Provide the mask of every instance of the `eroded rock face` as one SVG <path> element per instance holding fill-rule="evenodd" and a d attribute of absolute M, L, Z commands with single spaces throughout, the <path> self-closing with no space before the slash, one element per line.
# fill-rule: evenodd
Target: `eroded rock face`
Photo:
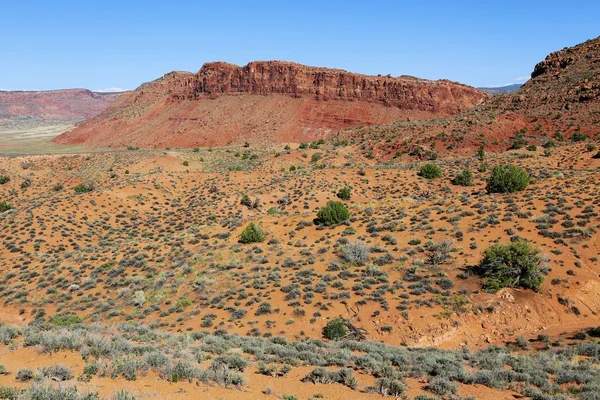
<path fill-rule="evenodd" d="M 489 94 L 474 88 L 445 80 L 429 81 L 411 77 L 369 76 L 338 70 L 305 66 L 290 62 L 271 61 L 267 62 L 253 62 L 243 67 L 221 62 L 207 63 L 197 73 L 172 72 L 119 98 L 102 114 L 83 123 L 74 130 L 56 138 L 55 143 L 84 144 L 100 147 L 119 147 L 130 145 L 150 148 L 167 147 L 219 146 L 246 142 L 261 143 L 305 141 L 324 137 L 333 132 L 347 127 L 433 118 L 454 115 L 489 98 Z"/>
<path fill-rule="evenodd" d="M 342 70 L 312 67 L 289 62 L 273 61 L 256 61 L 242 67 L 222 62 L 210 63 L 205 64 L 192 80 L 185 93 L 174 95 L 174 99 L 198 99 L 204 96 L 232 93 L 247 93 L 259 95 L 284 94 L 299 98 L 306 97 L 318 100 L 337 100 L 374 102 L 384 105 L 403 109 L 454 114 L 480 103 L 489 96 L 474 88 L 445 80 L 431 81 L 408 77 L 394 78 L 390 76 L 370 76 L 352 73 Z"/>

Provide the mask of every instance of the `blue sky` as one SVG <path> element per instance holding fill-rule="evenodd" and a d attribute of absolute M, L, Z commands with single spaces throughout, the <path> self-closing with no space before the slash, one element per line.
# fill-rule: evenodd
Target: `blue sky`
<path fill-rule="evenodd" d="M 534 66 L 550 52 L 600 35 L 600 1 L 561 1 L 485 1 L 351 1 L 192 1 L 82 0 L 76 1 L 0 0 L 0 90 L 39 90 L 80 87 L 92 89 L 122 88 L 131 89 L 173 70 L 197 71 L 204 62 L 221 60 L 243 65 L 250 61 L 279 59 L 369 74 L 411 75 L 431 79 L 445 78 L 477 86 L 513 84 L 527 79 Z"/>

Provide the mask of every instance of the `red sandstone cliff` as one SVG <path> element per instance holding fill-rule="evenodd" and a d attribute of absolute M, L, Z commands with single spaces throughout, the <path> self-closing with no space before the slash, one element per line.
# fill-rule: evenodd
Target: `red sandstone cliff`
<path fill-rule="evenodd" d="M 453 115 L 484 101 L 490 95 L 474 88 L 445 80 L 431 81 L 409 77 L 369 76 L 351 73 L 341 70 L 305 66 L 290 62 L 271 61 L 267 62 L 253 62 L 243 67 L 221 62 L 205 64 L 198 73 L 172 72 L 121 97 L 99 116 L 83 123 L 78 128 L 55 139 L 57 143 L 84 144 L 100 147 L 118 147 L 128 145 L 147 147 L 180 147 L 224 145 L 243 142 L 300 141 L 323 137 L 333 130 L 353 126 L 430 118 Z"/>

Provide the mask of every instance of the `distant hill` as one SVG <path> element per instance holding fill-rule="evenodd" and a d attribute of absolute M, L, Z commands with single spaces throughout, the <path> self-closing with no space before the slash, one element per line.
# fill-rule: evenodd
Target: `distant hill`
<path fill-rule="evenodd" d="M 523 84 L 513 84 L 511 85 L 504 86 L 498 87 L 479 87 L 478 89 L 485 91 L 491 94 L 511 93 L 519 89 L 522 85 Z"/>
<path fill-rule="evenodd" d="M 98 115 L 114 100 L 123 94 L 121 93 L 99 93 L 84 89 L 66 89 L 62 90 L 40 91 L 0 91 L 0 127 L 14 127 L 50 125 L 58 123 L 74 123 Z"/>
<path fill-rule="evenodd" d="M 100 147 L 121 147 L 132 145 L 148 148 L 173 147 L 217 146 L 249 142 L 254 143 L 293 142 L 308 141 L 326 137 L 330 133 L 347 127 L 451 116 L 486 100 L 491 95 L 475 88 L 446 80 L 431 81 L 412 77 L 370 76 L 334 69 L 307 66 L 286 61 L 255 61 L 243 67 L 222 62 L 207 63 L 197 73 L 185 72 L 172 72 L 157 80 L 144 84 L 120 98 L 98 117 L 85 121 L 74 130 L 57 137 L 54 142 L 64 144 L 83 144 Z"/>

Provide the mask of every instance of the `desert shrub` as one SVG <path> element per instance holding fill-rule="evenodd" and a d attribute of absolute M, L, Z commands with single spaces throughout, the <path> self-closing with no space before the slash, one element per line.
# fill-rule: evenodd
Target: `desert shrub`
<path fill-rule="evenodd" d="M 326 339 L 333 340 L 338 340 L 343 338 L 346 336 L 347 332 L 346 320 L 342 317 L 338 317 L 328 322 L 323 329 L 323 335 Z"/>
<path fill-rule="evenodd" d="M 476 156 L 480 161 L 484 161 L 486 157 L 485 150 L 484 146 L 482 145 L 483 146 L 479 147 L 476 153 Z"/>
<path fill-rule="evenodd" d="M 535 145 L 528 145 L 527 148 L 528 151 L 537 151 L 537 146 Z"/>
<path fill-rule="evenodd" d="M 431 379 L 428 386 L 428 390 L 440 396 L 448 397 L 450 395 L 454 395 L 458 393 L 458 384 L 447 379 L 443 377 L 436 377 Z"/>
<path fill-rule="evenodd" d="M 556 146 L 555 142 L 552 140 L 548 140 L 541 146 L 546 149 L 552 148 Z"/>
<path fill-rule="evenodd" d="M 25 382 L 29 381 L 33 379 L 34 373 L 31 369 L 27 368 L 23 368 L 19 370 L 18 369 L 17 375 L 16 373 L 15 379 L 20 382 Z"/>
<path fill-rule="evenodd" d="M 4 175 L 0 175 L 0 185 L 2 185 L 10 181 L 10 178 L 8 176 Z"/>
<path fill-rule="evenodd" d="M 63 327 L 68 326 L 80 324 L 83 322 L 81 318 L 75 314 L 69 313 L 60 313 L 62 314 L 57 314 L 49 319 L 49 323 L 55 326 Z"/>
<path fill-rule="evenodd" d="M 136 396 L 124 390 L 118 391 L 120 392 L 115 393 L 112 400 L 136 400 Z"/>
<path fill-rule="evenodd" d="M 94 190 L 94 185 L 91 183 L 82 183 L 74 187 L 74 191 L 77 193 L 81 194 L 82 193 L 86 193 L 90 192 Z"/>
<path fill-rule="evenodd" d="M 579 142 L 584 141 L 587 139 L 587 135 L 580 131 L 577 131 L 573 133 L 570 138 L 572 142 Z"/>
<path fill-rule="evenodd" d="M 243 372 L 248 365 L 248 363 L 241 355 L 236 353 L 226 354 L 218 356 L 213 362 L 210 369 L 216 369 L 222 366 L 225 366 L 230 369 L 236 371 Z"/>
<path fill-rule="evenodd" d="M 172 366 L 165 369 L 163 373 L 169 381 L 173 382 L 177 382 L 185 380 L 191 382 L 199 376 L 200 372 L 190 361 L 184 360 L 180 360 Z"/>
<path fill-rule="evenodd" d="M 419 175 L 427 179 L 433 179 L 441 177 L 441 169 L 433 163 L 429 163 L 422 166 L 419 172 Z"/>
<path fill-rule="evenodd" d="M 73 379 L 73 374 L 70 367 L 62 365 L 55 365 L 51 366 L 45 367 L 40 370 L 43 376 L 47 378 L 50 378 L 57 381 L 64 381 L 68 380 Z"/>
<path fill-rule="evenodd" d="M 347 220 L 351 217 L 347 207 L 343 203 L 336 201 L 329 201 L 326 206 L 320 209 L 317 214 L 317 223 L 327 226 L 335 225 Z"/>
<path fill-rule="evenodd" d="M 527 145 L 527 141 L 524 137 L 522 132 L 517 131 L 513 137 L 511 139 L 511 149 L 520 149 Z"/>
<path fill-rule="evenodd" d="M 497 244 L 485 250 L 483 258 L 479 266 L 479 272 L 484 278 L 484 289 L 494 292 L 504 287 L 521 287 L 535 290 L 539 290 L 544 278 L 544 270 L 546 261 L 540 256 L 540 251 L 523 240 L 519 240 L 505 245 Z"/>
<path fill-rule="evenodd" d="M 473 181 L 473 176 L 471 170 L 469 169 L 465 169 L 465 170 L 455 176 L 452 182 L 453 184 L 463 186 L 472 186 L 473 184 L 472 179 Z"/>
<path fill-rule="evenodd" d="M 374 390 L 384 396 L 402 397 L 406 390 L 406 386 L 400 381 L 395 379 L 385 378 L 386 377 L 377 379 Z"/>
<path fill-rule="evenodd" d="M 445 240 L 438 243 L 431 243 L 427 248 L 427 252 L 428 262 L 433 265 L 437 265 L 447 263 L 451 257 L 451 253 L 453 246 L 453 242 L 450 240 Z"/>
<path fill-rule="evenodd" d="M 356 265 L 364 265 L 368 261 L 371 251 L 370 247 L 360 242 L 354 242 L 356 243 L 349 244 L 343 247 L 341 251 L 344 259 L 349 262 Z"/>
<path fill-rule="evenodd" d="M 240 237 L 240 242 L 245 244 L 250 243 L 256 243 L 264 241 L 266 236 L 262 228 L 254 223 L 250 223 L 243 231 Z"/>
<path fill-rule="evenodd" d="M 349 200 L 351 197 L 351 189 L 348 187 L 343 187 L 345 188 L 340 189 L 338 193 L 337 192 L 337 197 L 343 200 Z"/>
<path fill-rule="evenodd" d="M 11 209 L 11 205 L 9 203 L 2 201 L 0 203 L 0 213 L 6 212 L 7 211 Z"/>
<path fill-rule="evenodd" d="M 525 189 L 529 183 L 530 178 L 526 171 L 512 165 L 503 165 L 494 167 L 491 175 L 487 182 L 487 186 L 486 188 L 489 193 L 511 193 Z"/>
<path fill-rule="evenodd" d="M 183 166 L 189 166 L 189 162 L 186 160 L 182 162 Z"/>
<path fill-rule="evenodd" d="M 241 204 L 249 208 L 252 208 L 253 203 L 249 196 L 246 194 L 245 193 L 242 197 L 241 201 L 240 199 L 240 204 Z"/>
<path fill-rule="evenodd" d="M 586 145 L 586 149 L 588 152 L 592 152 L 593 151 L 597 149 L 595 148 L 597 148 L 595 144 L 591 143 L 590 143 Z"/>
<path fill-rule="evenodd" d="M 348 368 L 344 368 L 338 371 L 331 371 L 321 367 L 318 367 L 314 369 L 301 380 L 304 382 L 308 382 L 326 384 L 336 383 L 344 385 L 354 389 L 356 388 L 358 383 L 356 379 L 353 375 L 353 371 Z"/>

